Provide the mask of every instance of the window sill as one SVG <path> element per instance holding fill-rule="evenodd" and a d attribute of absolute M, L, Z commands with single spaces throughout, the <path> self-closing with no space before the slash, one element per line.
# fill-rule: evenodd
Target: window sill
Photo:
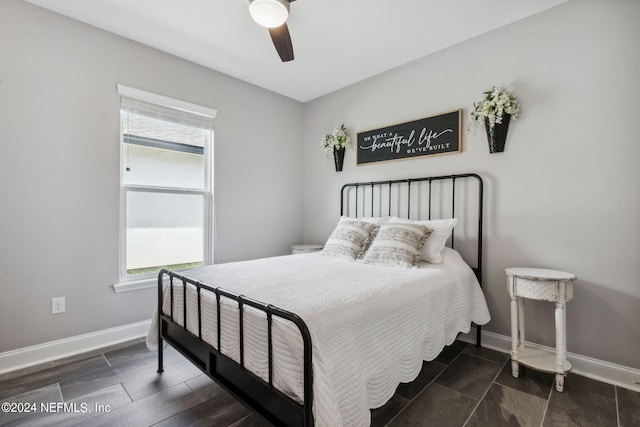
<path fill-rule="evenodd" d="M 114 293 L 120 293 L 152 288 L 156 288 L 158 282 L 157 277 L 152 277 L 144 279 L 133 281 L 122 282 L 114 284 L 112 286 L 114 290 Z"/>

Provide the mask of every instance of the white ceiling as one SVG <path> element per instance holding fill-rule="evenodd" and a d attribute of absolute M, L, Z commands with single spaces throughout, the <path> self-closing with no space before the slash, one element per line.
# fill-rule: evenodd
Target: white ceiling
<path fill-rule="evenodd" d="M 257 25 L 248 14 L 248 0 L 25 0 L 34 4 L 180 57 L 303 102 L 307 101 L 471 38 L 558 5 L 568 0 L 300 0 L 292 2 L 288 25 L 294 46 L 295 60 L 288 63 L 281 63 L 266 29 Z"/>

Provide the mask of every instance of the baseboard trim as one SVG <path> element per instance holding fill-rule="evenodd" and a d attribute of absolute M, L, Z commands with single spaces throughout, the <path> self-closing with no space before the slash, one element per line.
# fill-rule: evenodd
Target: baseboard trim
<path fill-rule="evenodd" d="M 128 341 L 145 336 L 152 320 L 147 320 L 134 323 L 58 340 L 0 353 L 0 374 L 67 357 Z"/>
<path fill-rule="evenodd" d="M 152 320 L 148 320 L 94 332 L 0 353 L 0 374 L 75 355 L 146 336 Z M 640 370 L 568 352 L 567 357 L 573 367 L 572 372 L 584 376 L 621 387 L 640 392 Z M 511 346 L 511 338 L 506 336 L 482 330 L 482 346 L 494 350 L 509 354 Z M 475 343 L 476 332 L 474 327 L 470 332 L 459 336 L 460 340 L 471 343 Z M 552 351 L 552 348 L 534 343 L 527 342 L 527 346 Z"/>
<path fill-rule="evenodd" d="M 572 364 L 572 372 L 593 379 L 635 391 L 640 391 L 640 370 L 568 352 L 567 358 Z M 482 346 L 494 350 L 509 354 L 511 350 L 511 337 L 482 330 Z M 459 336 L 460 340 L 471 343 L 476 343 L 476 331 L 474 327 L 470 332 Z M 526 345 L 533 348 L 542 349 L 549 351 L 554 351 L 553 348 L 534 343 L 527 342 Z"/>

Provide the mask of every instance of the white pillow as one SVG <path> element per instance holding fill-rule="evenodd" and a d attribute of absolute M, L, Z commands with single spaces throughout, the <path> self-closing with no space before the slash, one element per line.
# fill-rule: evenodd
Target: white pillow
<path fill-rule="evenodd" d="M 357 220 L 341 218 L 338 224 L 328 239 L 322 251 L 323 255 L 347 259 L 352 261 L 360 257 L 368 247 L 370 242 L 375 236 L 378 230 L 379 226 L 368 222 Z"/>
<path fill-rule="evenodd" d="M 424 225 L 404 223 L 387 223 L 381 225 L 378 233 L 364 256 L 363 262 L 367 264 L 372 264 L 406 268 L 411 268 L 416 266 L 420 260 L 421 249 L 427 239 L 431 233 L 430 229 Z"/>
<path fill-rule="evenodd" d="M 388 223 L 390 221 L 391 217 L 388 216 L 384 217 L 357 217 L 359 218 L 345 216 L 341 216 L 340 221 L 340 222 L 346 220 L 355 220 L 362 221 L 373 224 L 380 225 L 384 223 Z"/>
<path fill-rule="evenodd" d="M 434 220 L 411 220 L 394 217 L 390 219 L 390 223 L 403 223 L 420 224 L 426 226 L 433 231 L 422 248 L 421 253 L 421 259 L 431 263 L 438 264 L 442 262 L 442 258 L 441 253 L 454 227 L 457 223 L 457 218 Z"/>

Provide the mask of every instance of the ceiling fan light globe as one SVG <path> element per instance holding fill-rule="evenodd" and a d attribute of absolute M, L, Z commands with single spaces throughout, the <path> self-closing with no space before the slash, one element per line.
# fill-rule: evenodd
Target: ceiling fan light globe
<path fill-rule="evenodd" d="M 254 20 L 260 25 L 267 28 L 275 28 L 280 26 L 286 22 L 289 11 L 289 0 L 249 0 L 249 8 L 250 14 Z"/>

